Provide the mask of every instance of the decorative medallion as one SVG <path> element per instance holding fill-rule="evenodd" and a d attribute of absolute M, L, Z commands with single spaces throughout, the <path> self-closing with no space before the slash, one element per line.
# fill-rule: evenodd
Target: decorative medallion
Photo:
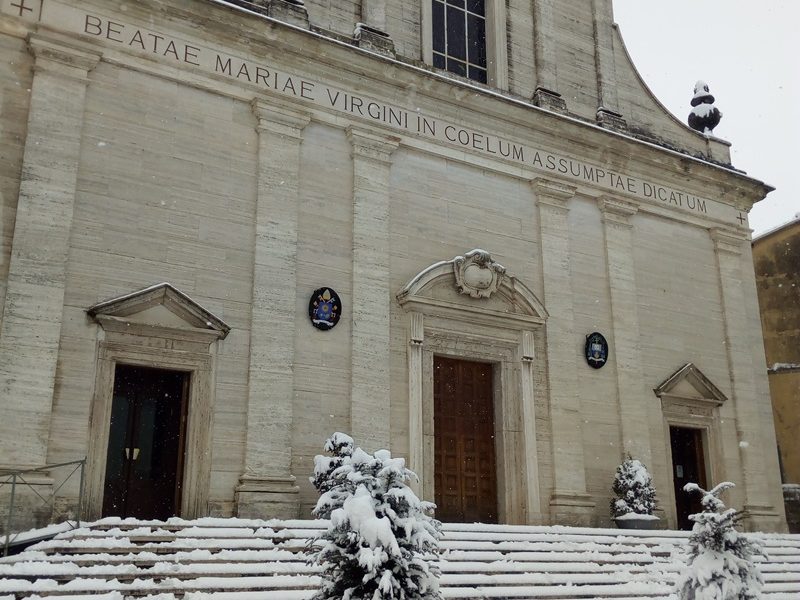
<path fill-rule="evenodd" d="M 505 267 L 494 261 L 488 252 L 476 248 L 462 256 L 455 257 L 453 261 L 454 275 L 458 292 L 474 298 L 489 298 L 498 288 L 505 273 Z"/>
<path fill-rule="evenodd" d="M 604 336 L 598 332 L 594 332 L 586 336 L 585 352 L 585 356 L 588 364 L 595 369 L 601 368 L 607 361 L 609 350 L 608 344 Z"/>
<path fill-rule="evenodd" d="M 342 313 L 341 305 L 341 301 L 337 293 L 332 288 L 319 288 L 313 292 L 309 302 L 309 317 L 314 327 L 321 330 L 328 330 L 333 328 L 338 322 Z"/>

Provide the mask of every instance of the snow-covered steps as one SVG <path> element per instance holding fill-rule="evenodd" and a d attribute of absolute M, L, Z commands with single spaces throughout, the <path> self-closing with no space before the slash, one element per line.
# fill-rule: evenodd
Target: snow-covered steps
<path fill-rule="evenodd" d="M 189 521 L 174 519 L 164 522 L 105 519 L 39 543 L 20 555 L 0 560 L 0 600 L 36 599 L 49 600 L 131 600 L 308 600 L 319 584 L 318 571 L 305 560 L 308 542 L 325 529 L 326 521 L 268 521 L 212 518 Z M 441 582 L 444 598 L 477 599 L 564 599 L 607 598 L 616 600 L 658 598 L 669 598 L 688 534 L 674 531 L 641 532 L 604 529 L 458 524 L 446 524 L 441 545 Z M 759 562 L 765 581 L 764 600 L 797 600 L 800 596 L 800 535 L 752 534 L 763 542 L 770 557 Z"/>

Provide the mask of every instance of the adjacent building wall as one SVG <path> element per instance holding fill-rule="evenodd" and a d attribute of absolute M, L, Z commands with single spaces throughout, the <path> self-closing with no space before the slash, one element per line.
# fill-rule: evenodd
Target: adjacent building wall
<path fill-rule="evenodd" d="M 800 495 L 797 491 L 800 484 L 800 442 L 797 435 L 800 428 L 800 221 L 796 218 L 790 222 L 753 240 L 752 249 L 769 383 L 777 441 L 781 462 L 781 477 L 785 486 L 786 509 L 792 531 L 800 530 Z"/>

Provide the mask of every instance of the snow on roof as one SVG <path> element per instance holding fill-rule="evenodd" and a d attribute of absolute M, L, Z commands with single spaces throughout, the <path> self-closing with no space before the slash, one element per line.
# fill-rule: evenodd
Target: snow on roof
<path fill-rule="evenodd" d="M 800 222 L 800 212 L 798 212 L 792 218 L 785 222 L 767 230 L 764 232 L 756 236 L 752 240 L 753 244 L 761 240 L 795 224 Z"/>

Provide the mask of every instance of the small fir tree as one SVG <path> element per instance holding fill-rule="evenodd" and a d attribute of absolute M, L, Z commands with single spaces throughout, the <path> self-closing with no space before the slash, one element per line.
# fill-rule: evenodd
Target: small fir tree
<path fill-rule="evenodd" d="M 320 497 L 313 512 L 314 516 L 321 519 L 329 519 L 333 510 L 341 507 L 348 494 L 352 494 L 353 490 L 352 486 L 346 479 L 348 469 L 340 469 L 346 460 L 350 460 L 354 450 L 354 439 L 348 435 L 337 431 L 325 442 L 324 449 L 331 456 L 319 455 L 315 456 L 314 463 L 314 476 L 309 479 L 319 493 Z"/>
<path fill-rule="evenodd" d="M 703 494 L 701 502 L 703 512 L 688 517 L 695 522 L 689 541 L 688 554 L 686 560 L 688 568 L 683 570 L 676 583 L 677 590 L 681 600 L 755 600 L 761 597 L 762 577 L 753 561 L 754 556 L 763 556 L 762 546 L 736 530 L 735 526 L 742 516 L 734 509 L 725 509 L 725 505 L 718 497 L 721 492 L 735 485 L 724 481 L 708 492 L 693 483 L 686 484 L 683 489 L 688 493 L 699 492 Z"/>
<path fill-rule="evenodd" d="M 629 513 L 635 513 L 641 515 L 652 515 L 656 505 L 655 497 L 656 493 L 651 476 L 645 466 L 639 461 L 629 455 L 617 468 L 612 488 L 617 498 L 611 500 L 610 507 L 612 518 L 617 518 Z"/>
<path fill-rule="evenodd" d="M 311 561 L 322 568 L 322 587 L 313 600 L 440 600 L 437 565 L 440 524 L 430 516 L 435 506 L 431 503 L 421 501 L 406 484 L 415 474 L 405 467 L 405 459 L 392 457 L 389 451 L 381 450 L 372 455 L 355 446 L 351 437 L 336 432 L 326 443 L 325 449 L 334 456 L 316 456 L 315 471 L 311 481 L 321 494 L 314 512 L 315 516 L 330 518 L 329 529 L 313 543 Z"/>

